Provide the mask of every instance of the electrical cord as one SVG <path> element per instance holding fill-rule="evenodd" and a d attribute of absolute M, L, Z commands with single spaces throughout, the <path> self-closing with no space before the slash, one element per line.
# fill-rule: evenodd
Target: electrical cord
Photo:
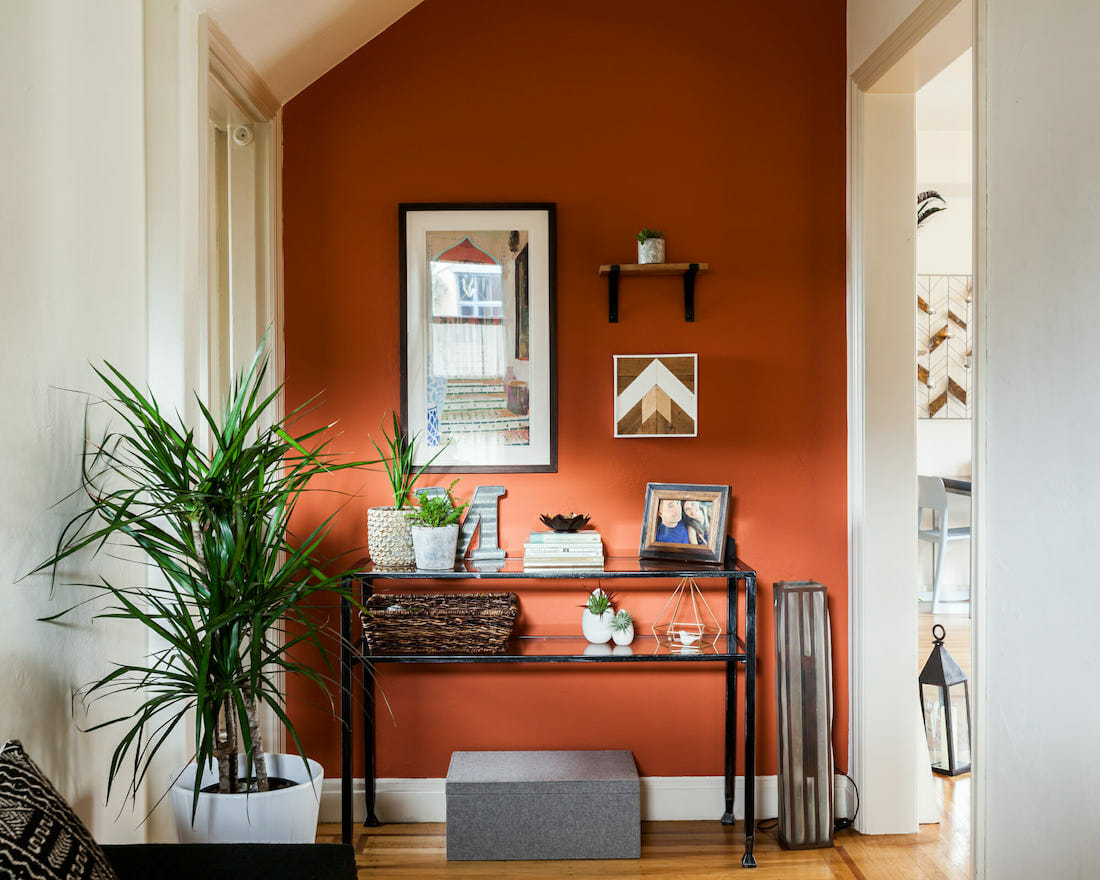
<path fill-rule="evenodd" d="M 846 817 L 837 818 L 834 823 L 834 833 L 847 829 L 853 826 L 855 821 L 858 816 L 860 806 L 859 791 L 853 779 L 847 773 L 839 772 L 839 774 L 845 777 L 851 785 L 853 792 L 854 790 L 856 801 L 856 806 L 854 814 L 850 818 Z M 756 823 L 756 827 L 758 831 L 769 831 L 778 827 L 778 817 L 766 820 L 761 820 Z"/>
<path fill-rule="evenodd" d="M 852 827 L 858 815 L 860 806 L 859 791 L 853 779 L 846 773 L 841 772 L 841 775 L 845 777 L 849 782 L 855 794 L 856 800 L 856 806 L 854 814 L 851 818 L 839 818 L 834 821 L 834 833 Z"/>

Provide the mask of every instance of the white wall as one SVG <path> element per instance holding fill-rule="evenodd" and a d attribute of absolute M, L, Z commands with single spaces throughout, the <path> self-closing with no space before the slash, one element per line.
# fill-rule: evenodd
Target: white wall
<path fill-rule="evenodd" d="M 916 682 L 918 673 L 916 653 L 897 650 L 899 645 L 917 645 L 917 629 L 912 583 L 903 575 L 916 570 L 916 482 L 912 467 L 916 456 L 914 366 L 916 358 L 913 299 L 915 267 L 914 234 L 915 99 L 913 95 L 867 94 L 863 99 L 863 191 L 864 291 L 863 372 L 866 418 L 862 443 L 865 454 L 863 496 L 854 540 L 863 542 L 862 568 L 857 579 L 861 594 L 853 604 L 853 648 L 875 662 L 856 664 L 858 703 L 853 721 L 854 773 L 862 805 L 856 828 L 865 833 L 903 833 L 917 831 L 918 729 L 914 723 L 915 690 L 899 689 L 898 682 Z"/>
<path fill-rule="evenodd" d="M 4 452 L 0 462 L 0 739 L 18 738 L 101 841 L 139 840 L 144 803 L 115 822 L 121 802 L 105 805 L 105 779 L 114 740 L 112 733 L 80 733 L 70 711 L 71 690 L 107 670 L 110 660 L 138 659 L 145 650 L 144 633 L 99 622 L 90 626 L 86 610 L 63 626 L 36 621 L 60 610 L 83 594 L 65 586 L 50 597 L 48 577 L 19 578 L 49 553 L 74 504 L 53 505 L 78 485 L 78 452 L 81 447 L 83 398 L 60 389 L 95 389 L 89 364 L 108 359 L 139 380 L 145 375 L 146 364 L 142 102 L 142 12 L 139 0 L 91 4 L 52 0 L 6 0 L 0 6 L 0 85 L 5 121 L 0 128 L 0 250 L 2 313 L 0 324 L 0 380 L 4 392 Z M 89 576 L 86 565 L 73 565 L 70 573 Z"/>
<path fill-rule="evenodd" d="M 869 57 L 921 4 L 921 0 L 848 0 L 846 5 L 847 15 L 847 54 L 849 74 L 857 70 Z"/>
<path fill-rule="evenodd" d="M 984 746 L 974 757 L 985 760 L 986 789 L 976 792 L 986 816 L 985 851 L 990 879 L 1096 877 L 1100 872 L 1100 840 L 1094 825 L 1100 810 L 1100 761 L 1095 757 L 1100 705 L 1094 694 L 1100 593 L 1096 583 L 1097 499 L 1100 495 L 1100 405 L 1097 333 L 1100 326 L 1100 180 L 1096 157 L 1100 134 L 1095 92 L 1100 71 L 1094 36 L 1100 32 L 1100 5 L 1072 0 L 984 0 L 988 96 L 983 160 L 988 203 L 986 249 L 988 312 L 983 348 L 988 388 L 986 549 L 989 599 L 984 609 L 986 682 Z"/>

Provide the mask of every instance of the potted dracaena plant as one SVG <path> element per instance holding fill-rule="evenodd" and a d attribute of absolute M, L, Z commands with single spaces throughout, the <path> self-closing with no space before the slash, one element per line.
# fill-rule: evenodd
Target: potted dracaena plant
<path fill-rule="evenodd" d="M 266 338 L 247 368 L 240 373 L 219 416 L 199 402 L 205 442 L 176 415 L 165 416 L 151 393 L 141 391 L 110 363 L 95 371 L 108 390 L 100 402 L 110 409 L 113 422 L 97 440 L 86 427 L 81 472 L 83 506 L 63 530 L 53 555 L 34 571 L 52 570 L 55 578 L 66 559 L 86 548 L 98 553 L 118 542 L 138 547 L 146 557 L 136 563 L 149 581 L 137 587 L 105 580 L 85 585 L 106 602 L 97 616 L 129 620 L 148 629 L 154 647 L 142 662 L 120 665 L 82 690 L 85 701 L 127 692 L 139 703 L 131 712 L 91 727 L 121 730 L 108 772 L 108 789 L 125 779 L 128 797 L 135 799 L 154 759 L 174 728 L 192 725 L 195 762 L 177 774 L 171 793 L 180 840 L 313 842 L 323 770 L 306 756 L 274 677 L 278 671 L 324 685 L 335 677 L 328 659 L 326 669 L 311 668 L 295 657 L 295 649 L 312 644 L 325 656 L 321 636 L 325 628 L 301 608 L 322 590 L 343 593 L 340 573 L 326 573 L 317 555 L 335 512 L 306 534 L 292 536 L 289 525 L 299 498 L 316 475 L 371 463 L 336 461 L 324 436 L 328 426 L 295 432 L 293 425 L 309 404 L 282 418 L 275 412 L 280 389 L 266 390 Z M 258 720 L 260 709 L 267 706 L 284 727 L 299 755 L 265 755 Z M 277 776 L 289 780 L 280 791 L 272 780 Z"/>
<path fill-rule="evenodd" d="M 415 562 L 417 569 L 436 571 L 454 570 L 456 562 L 457 544 L 460 518 L 469 502 L 457 502 L 451 492 L 459 479 L 455 479 L 440 495 L 419 494 L 419 505 L 408 512 L 407 517 L 410 524 L 415 553 Z"/>
<path fill-rule="evenodd" d="M 383 450 L 372 437 L 371 441 L 385 466 L 392 493 L 393 505 L 372 507 L 367 510 L 367 530 L 368 550 L 371 560 L 377 565 L 387 567 L 407 567 L 415 563 L 411 526 L 407 518 L 413 487 L 417 481 L 442 452 L 442 448 L 422 466 L 416 468 L 413 463 L 414 450 L 418 435 L 410 436 L 401 429 L 396 412 L 392 412 L 392 437 L 387 431 L 384 418 L 381 427 L 387 451 Z"/>

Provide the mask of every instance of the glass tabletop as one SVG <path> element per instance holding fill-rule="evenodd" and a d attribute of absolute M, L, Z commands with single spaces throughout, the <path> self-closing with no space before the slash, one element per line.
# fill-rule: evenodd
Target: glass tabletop
<path fill-rule="evenodd" d="M 743 579 L 756 573 L 740 560 L 733 561 L 733 567 L 677 561 L 640 559 L 631 557 L 608 557 L 602 567 L 525 568 L 523 558 L 512 557 L 503 560 L 487 561 L 466 560 L 462 566 L 450 571 L 431 571 L 407 567 L 386 567 L 367 562 L 363 562 L 354 576 L 394 579 L 520 579 L 646 578 L 661 577 L 730 578 Z"/>
<path fill-rule="evenodd" d="M 363 658 L 372 662 L 441 663 L 590 662 L 649 662 L 658 661 L 684 662 L 744 660 L 746 655 L 738 649 L 740 640 L 723 633 L 713 644 L 685 647 L 672 647 L 662 643 L 655 636 L 637 636 L 629 647 L 610 644 L 594 645 L 581 638 L 570 636 L 527 636 L 510 639 L 500 653 L 427 654 L 400 653 L 364 654 Z"/>

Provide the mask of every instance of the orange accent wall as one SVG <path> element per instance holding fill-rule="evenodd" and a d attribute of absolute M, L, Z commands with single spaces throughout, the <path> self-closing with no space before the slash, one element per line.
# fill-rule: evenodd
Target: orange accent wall
<path fill-rule="evenodd" d="M 742 558 L 759 572 L 758 773 L 776 773 L 771 583 L 781 579 L 815 578 L 829 586 L 835 673 L 835 744 L 838 766 L 845 768 L 848 741 L 845 272 L 845 9 L 843 0 L 798 0 L 781 8 L 738 0 L 560 0 L 554 3 L 428 0 L 288 103 L 284 118 L 285 337 L 288 409 L 319 393 L 325 402 L 315 421 L 339 419 L 336 449 L 367 458 L 383 417 L 399 405 L 398 202 L 551 201 L 557 203 L 558 474 L 463 475 L 457 489 L 467 495 L 480 483 L 507 486 L 500 508 L 502 546 L 516 556 L 540 512 L 588 511 L 612 555 L 636 555 L 646 482 L 724 483 L 732 487 L 730 532 Z M 622 748 L 633 750 L 643 776 L 721 775 L 724 677 L 720 669 L 690 666 L 570 668 L 381 668 L 378 676 L 394 717 L 379 703 L 378 775 L 442 777 L 453 749 Z M 699 356 L 699 436 L 694 439 L 612 439 L 612 354 L 698 352 Z M 634 232 L 645 226 L 665 230 L 669 261 L 709 261 L 696 286 L 696 321 L 687 324 L 676 279 L 624 279 L 618 324 L 607 322 L 607 288 L 599 264 L 636 261 Z M 331 482 L 352 495 L 338 515 L 327 547 L 332 554 L 365 545 L 365 509 L 388 501 L 384 474 L 375 471 Z M 519 583 L 524 626 L 579 632 L 579 589 Z M 308 748 L 335 777 L 339 768 L 338 726 L 316 694 L 294 687 L 291 712 Z M 622 602 L 648 627 L 674 583 L 621 586 Z M 303 521 L 329 514 L 340 498 L 311 496 Z M 720 606 L 723 583 L 706 586 Z"/>

